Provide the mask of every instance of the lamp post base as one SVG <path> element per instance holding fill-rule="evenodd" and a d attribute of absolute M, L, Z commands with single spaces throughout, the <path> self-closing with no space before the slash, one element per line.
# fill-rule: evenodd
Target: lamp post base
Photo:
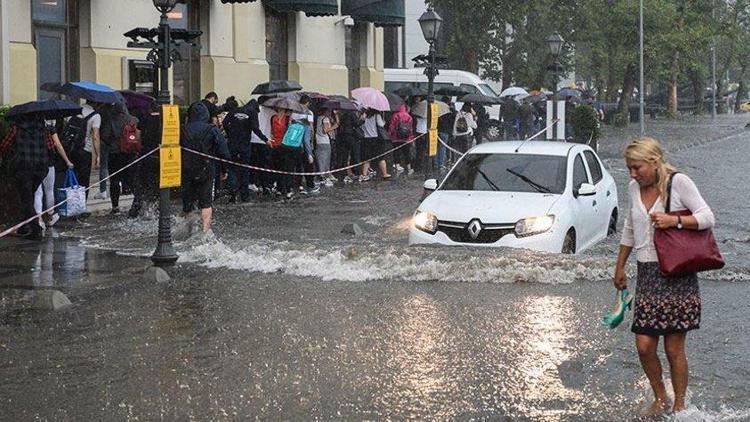
<path fill-rule="evenodd" d="M 178 258 L 172 243 L 171 232 L 171 214 L 169 198 L 169 189 L 161 189 L 160 196 L 159 218 L 158 237 L 158 245 L 151 259 L 155 266 L 162 267 L 174 265 Z"/>

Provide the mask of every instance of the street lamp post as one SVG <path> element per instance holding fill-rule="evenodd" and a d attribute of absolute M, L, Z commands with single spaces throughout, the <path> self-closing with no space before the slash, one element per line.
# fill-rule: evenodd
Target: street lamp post
<path fill-rule="evenodd" d="M 558 76 L 561 66 L 558 60 L 561 52 L 564 41 L 562 37 L 557 33 L 555 33 L 548 38 L 547 41 L 553 61 L 552 65 L 553 79 L 552 111 L 552 139 L 557 140 L 559 136 L 557 129 L 558 124 L 554 121 L 557 117 L 557 100 L 558 80 Z"/>
<path fill-rule="evenodd" d="M 170 103 L 169 78 L 168 74 L 171 63 L 171 50 L 172 44 L 170 27 L 167 14 L 176 6 L 177 0 L 153 0 L 153 4 L 161 14 L 159 24 L 157 52 L 157 60 L 160 76 L 157 102 L 163 105 Z M 171 266 L 177 261 L 178 257 L 172 243 L 171 230 L 171 215 L 170 192 L 169 188 L 162 188 L 160 192 L 158 228 L 158 243 L 156 249 L 151 258 L 155 266 Z"/>
<path fill-rule="evenodd" d="M 439 73 L 436 63 L 436 43 L 438 39 L 443 20 L 430 6 L 427 11 L 422 14 L 418 20 L 424 37 L 429 46 L 428 59 L 424 72 L 428 79 L 427 108 L 428 139 L 425 141 L 429 144 L 425 151 L 424 164 L 425 174 L 425 180 L 433 178 L 434 170 L 435 166 L 433 156 L 430 155 L 430 144 L 433 131 L 432 126 L 432 107 L 435 101 L 434 92 L 434 79 Z"/>

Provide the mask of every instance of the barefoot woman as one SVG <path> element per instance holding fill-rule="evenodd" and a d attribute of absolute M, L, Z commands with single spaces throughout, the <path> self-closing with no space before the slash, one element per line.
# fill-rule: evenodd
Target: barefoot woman
<path fill-rule="evenodd" d="M 625 264 L 632 250 L 636 250 L 637 268 L 637 285 L 632 330 L 636 335 L 636 346 L 641 364 L 656 397 L 646 413 L 655 414 L 668 410 L 667 396 L 662 377 L 662 367 L 657 352 L 659 337 L 664 336 L 664 347 L 668 360 L 674 394 L 673 413 L 685 408 L 685 397 L 688 381 L 688 366 L 685 351 L 686 336 L 688 331 L 699 328 L 701 312 L 701 302 L 696 274 L 690 274 L 674 278 L 666 278 L 661 275 L 653 239 L 654 230 L 676 227 L 685 230 L 700 230 L 714 227 L 714 215 L 689 177 L 681 173 L 675 175 L 672 182 L 671 211 L 689 209 L 693 215 L 679 218 L 664 213 L 668 181 L 675 169 L 666 162 L 661 146 L 655 139 L 641 138 L 632 142 L 625 150 L 625 159 L 632 180 L 629 185 L 630 207 L 625 214 L 626 218 L 614 278 L 615 288 L 622 289 L 627 287 Z"/>

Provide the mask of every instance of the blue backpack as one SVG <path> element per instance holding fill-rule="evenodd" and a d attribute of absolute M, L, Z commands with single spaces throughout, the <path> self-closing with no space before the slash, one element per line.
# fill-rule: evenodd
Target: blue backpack
<path fill-rule="evenodd" d="M 289 125 L 282 141 L 282 145 L 291 148 L 301 148 L 305 133 L 305 126 L 296 122 L 294 122 Z"/>

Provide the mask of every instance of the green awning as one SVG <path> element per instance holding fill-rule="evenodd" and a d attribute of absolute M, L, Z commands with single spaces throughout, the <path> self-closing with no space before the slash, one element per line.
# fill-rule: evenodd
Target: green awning
<path fill-rule="evenodd" d="M 403 26 L 405 23 L 405 7 L 404 0 L 342 0 L 341 9 L 341 14 L 350 16 L 355 20 L 371 22 L 378 26 Z"/>
<path fill-rule="evenodd" d="M 338 0 L 263 0 L 264 5 L 278 12 L 304 12 L 308 16 L 333 16 L 338 15 Z"/>

